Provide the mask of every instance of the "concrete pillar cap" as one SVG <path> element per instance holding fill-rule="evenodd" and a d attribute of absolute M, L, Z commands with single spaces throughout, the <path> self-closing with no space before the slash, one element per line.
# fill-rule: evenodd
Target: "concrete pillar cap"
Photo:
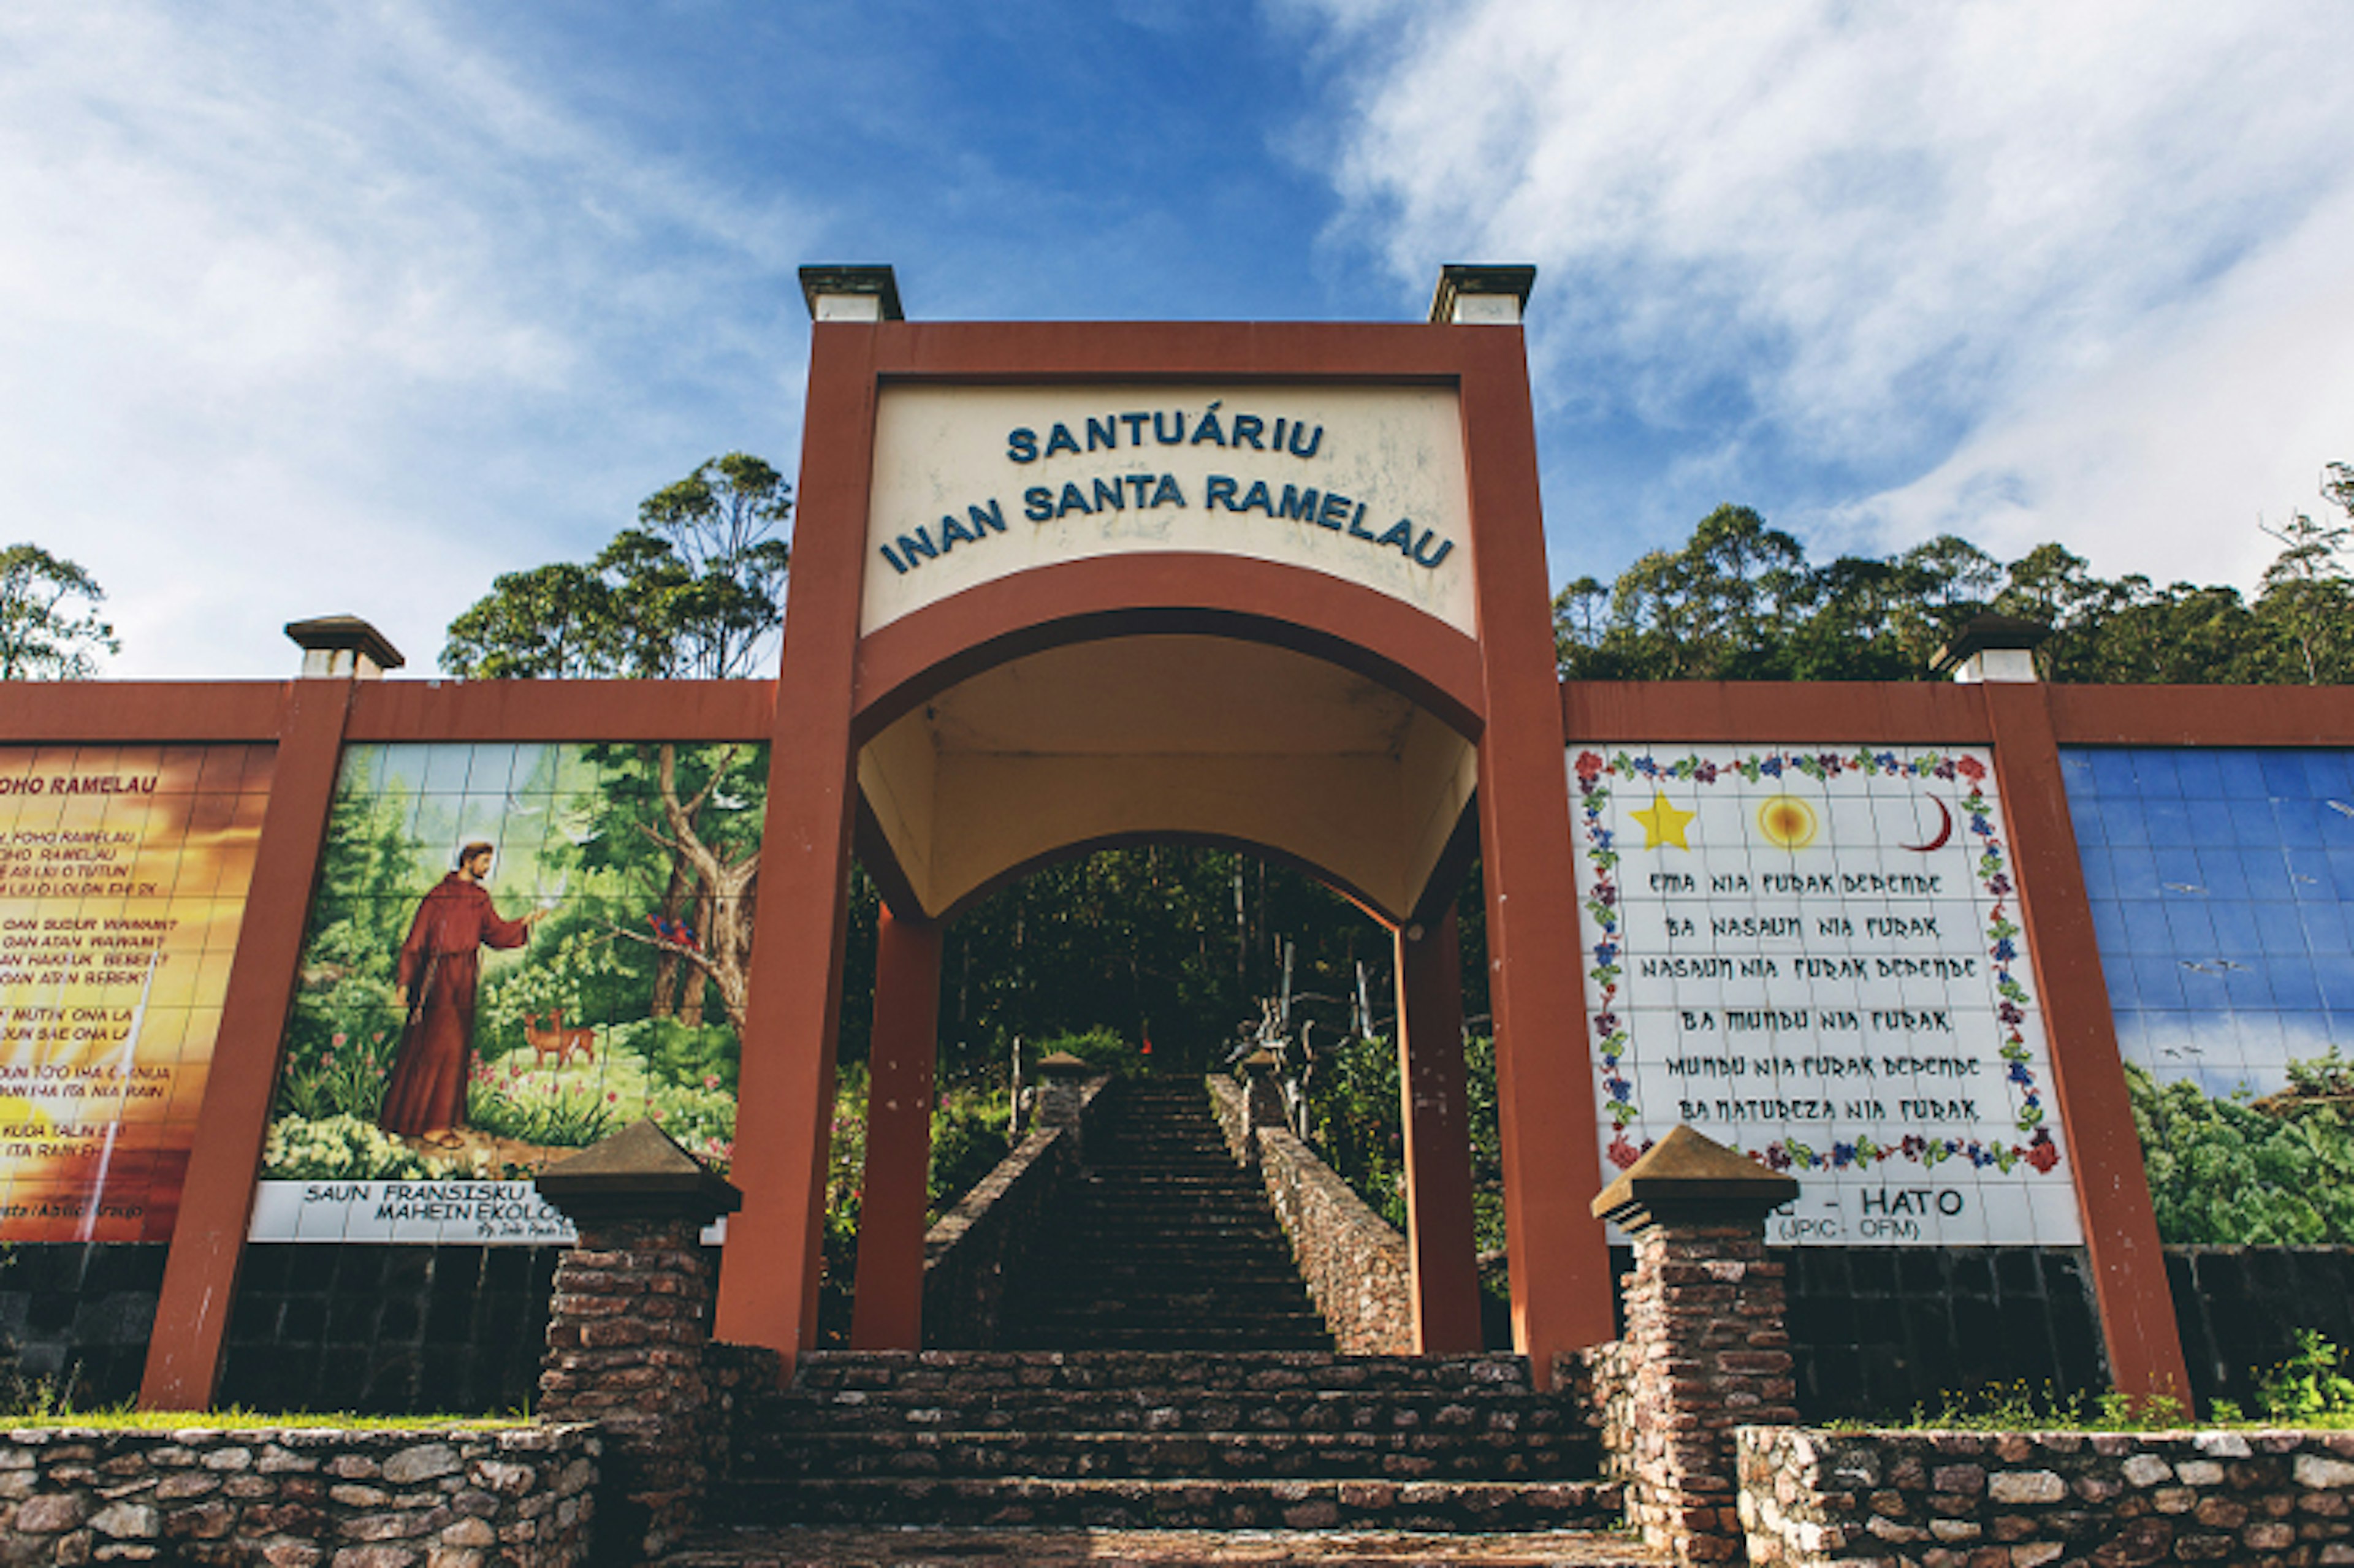
<path fill-rule="evenodd" d="M 1432 323 L 1442 325 L 1479 323 L 1517 324 L 1522 319 L 1537 270 L 1532 264 L 1490 265 L 1453 263 L 1442 265 L 1429 315 Z"/>
<path fill-rule="evenodd" d="M 614 1218 L 691 1218 L 702 1224 L 742 1207 L 741 1191 L 704 1165 L 652 1120 L 641 1119 L 601 1141 L 544 1170 L 534 1180 L 538 1193 L 578 1224 Z"/>
<path fill-rule="evenodd" d="M 1665 1223 L 1761 1223 L 1766 1213 L 1797 1197 L 1800 1184 L 1792 1177 L 1770 1170 L 1681 1123 L 1592 1201 L 1592 1213 L 1630 1230 L 1642 1230 Z"/>
<path fill-rule="evenodd" d="M 1934 673 L 1955 674 L 1967 661 L 1992 652 L 2031 652 L 2052 636 L 2051 626 L 2030 619 L 1988 612 L 1972 618 L 1958 630 L 1949 642 L 1938 649 L 1931 660 Z"/>
<path fill-rule="evenodd" d="M 402 666 L 406 660 L 397 648 L 369 622 L 355 615 L 342 614 L 287 623 L 283 630 L 305 653 L 302 673 L 306 677 L 353 675 L 368 680 Z"/>

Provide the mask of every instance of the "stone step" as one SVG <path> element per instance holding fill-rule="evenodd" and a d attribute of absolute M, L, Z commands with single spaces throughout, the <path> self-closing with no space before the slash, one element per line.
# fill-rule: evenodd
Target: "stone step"
<path fill-rule="evenodd" d="M 1620 1490 L 1611 1483 L 1570 1481 L 1320 1479 L 1161 1480 L 1018 1477 L 985 1478 L 811 1478 L 790 1481 L 729 1481 L 716 1487 L 708 1517 L 733 1525 L 883 1523 L 960 1527 L 1049 1526 L 1201 1530 L 1341 1529 L 1449 1532 L 1608 1528 L 1619 1518 Z"/>
<path fill-rule="evenodd" d="M 948 1391 L 842 1389 L 831 1393 L 771 1395 L 762 1418 L 779 1430 L 822 1427 L 832 1432 L 922 1429 L 967 1431 L 1271 1432 L 1408 1434 L 1425 1431 L 1518 1435 L 1527 1440 L 1583 1437 L 1589 1429 L 1564 1405 L 1537 1395 L 1379 1393 L 1320 1391 L 1242 1396 L 1227 1392 L 1125 1389 L 1084 1394 L 1034 1390 Z"/>
<path fill-rule="evenodd" d="M 1222 1353 L 1238 1350 L 1289 1349 L 1310 1351 L 1329 1347 L 1332 1339 L 1319 1319 L 1293 1330 L 1255 1326 L 1226 1330 L 1177 1319 L 1165 1324 L 1150 1321 L 1122 1322 L 1108 1319 L 1080 1323 L 1043 1325 L 1036 1329 L 1009 1335 L 1017 1342 L 1042 1349 L 1072 1342 L 1081 1333 L 1088 1342 L 1108 1349 L 1165 1350 L 1173 1347 Z"/>
<path fill-rule="evenodd" d="M 1108 1563 L 1142 1568 L 1187 1568 L 1193 1564 L 1312 1564 L 1316 1568 L 1396 1568 L 1405 1564 L 1473 1568 L 1663 1568 L 1669 1559 L 1614 1533 L 1589 1531 L 1439 1535 L 1363 1531 L 1255 1531 L 971 1530 L 788 1527 L 709 1531 L 657 1561 L 657 1568 L 868 1568 L 885 1563 L 903 1568 L 1097 1568 Z"/>
<path fill-rule="evenodd" d="M 1242 1480 L 1314 1478 L 1388 1479 L 1570 1480 L 1592 1476 L 1596 1468 L 1592 1446 L 1513 1433 L 1411 1432 L 1194 1432 L 941 1431 L 906 1430 L 774 1435 L 736 1450 L 734 1473 L 739 1479 L 923 1476 Z"/>
<path fill-rule="evenodd" d="M 1394 1355 L 1344 1356 L 1329 1351 L 1236 1353 L 1209 1361 L 1181 1353 L 1059 1351 L 812 1351 L 798 1361 L 794 1385 L 801 1390 L 996 1388 L 1093 1392 L 1115 1389 L 1230 1391 L 1263 1396 L 1283 1393 L 1406 1392 L 1472 1395 L 1502 1391 L 1532 1393 L 1527 1362 L 1517 1355 L 1496 1353 L 1430 1357 Z"/>

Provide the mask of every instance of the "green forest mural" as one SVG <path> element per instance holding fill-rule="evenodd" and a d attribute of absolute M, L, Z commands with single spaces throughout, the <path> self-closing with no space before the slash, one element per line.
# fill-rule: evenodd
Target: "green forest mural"
<path fill-rule="evenodd" d="M 729 1166 L 766 780 L 766 747 L 715 744 L 554 745 L 360 745 L 345 751 L 308 926 L 264 1160 L 265 1180 L 511 1179 L 645 1117 L 717 1169 Z"/>

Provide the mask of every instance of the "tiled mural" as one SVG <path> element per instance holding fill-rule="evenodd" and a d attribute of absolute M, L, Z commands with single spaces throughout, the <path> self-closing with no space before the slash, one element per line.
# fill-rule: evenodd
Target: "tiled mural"
<path fill-rule="evenodd" d="M 2007 841 L 1987 752 L 1969 748 L 1625 745 L 1569 753 L 1587 948 L 1585 969 L 1606 1180 L 1680 1121 L 1802 1179 L 1801 1198 L 1769 1222 L 1770 1239 L 1792 1245 L 2067 1245 L 2081 1239 L 2063 1138 L 2057 1126 Z"/>
<path fill-rule="evenodd" d="M 2168 1241 L 2270 1244 L 2354 1241 L 2354 1065 L 2343 1058 L 2354 1036 L 2354 750 L 2082 748 L 2063 754 L 2063 771 L 2121 1051 L 2129 1067 L 2162 1234 Z"/>

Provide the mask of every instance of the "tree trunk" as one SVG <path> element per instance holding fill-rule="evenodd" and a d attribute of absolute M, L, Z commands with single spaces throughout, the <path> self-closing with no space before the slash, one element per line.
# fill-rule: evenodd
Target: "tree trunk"
<path fill-rule="evenodd" d="M 704 1023 L 707 978 L 702 968 L 688 966 L 683 977 L 683 991 L 677 1009 L 678 1022 L 690 1028 L 700 1028 Z M 707 940 L 714 931 L 713 902 L 706 889 L 698 889 L 694 904 L 695 914 L 694 925 L 699 938 Z"/>
<path fill-rule="evenodd" d="M 677 1008 L 682 957 L 675 949 L 666 946 L 658 948 L 650 1016 L 663 1019 L 673 1015 Z M 689 865 L 684 851 L 673 851 L 670 874 L 659 910 L 665 925 L 674 925 L 684 906 L 689 885 Z"/>

